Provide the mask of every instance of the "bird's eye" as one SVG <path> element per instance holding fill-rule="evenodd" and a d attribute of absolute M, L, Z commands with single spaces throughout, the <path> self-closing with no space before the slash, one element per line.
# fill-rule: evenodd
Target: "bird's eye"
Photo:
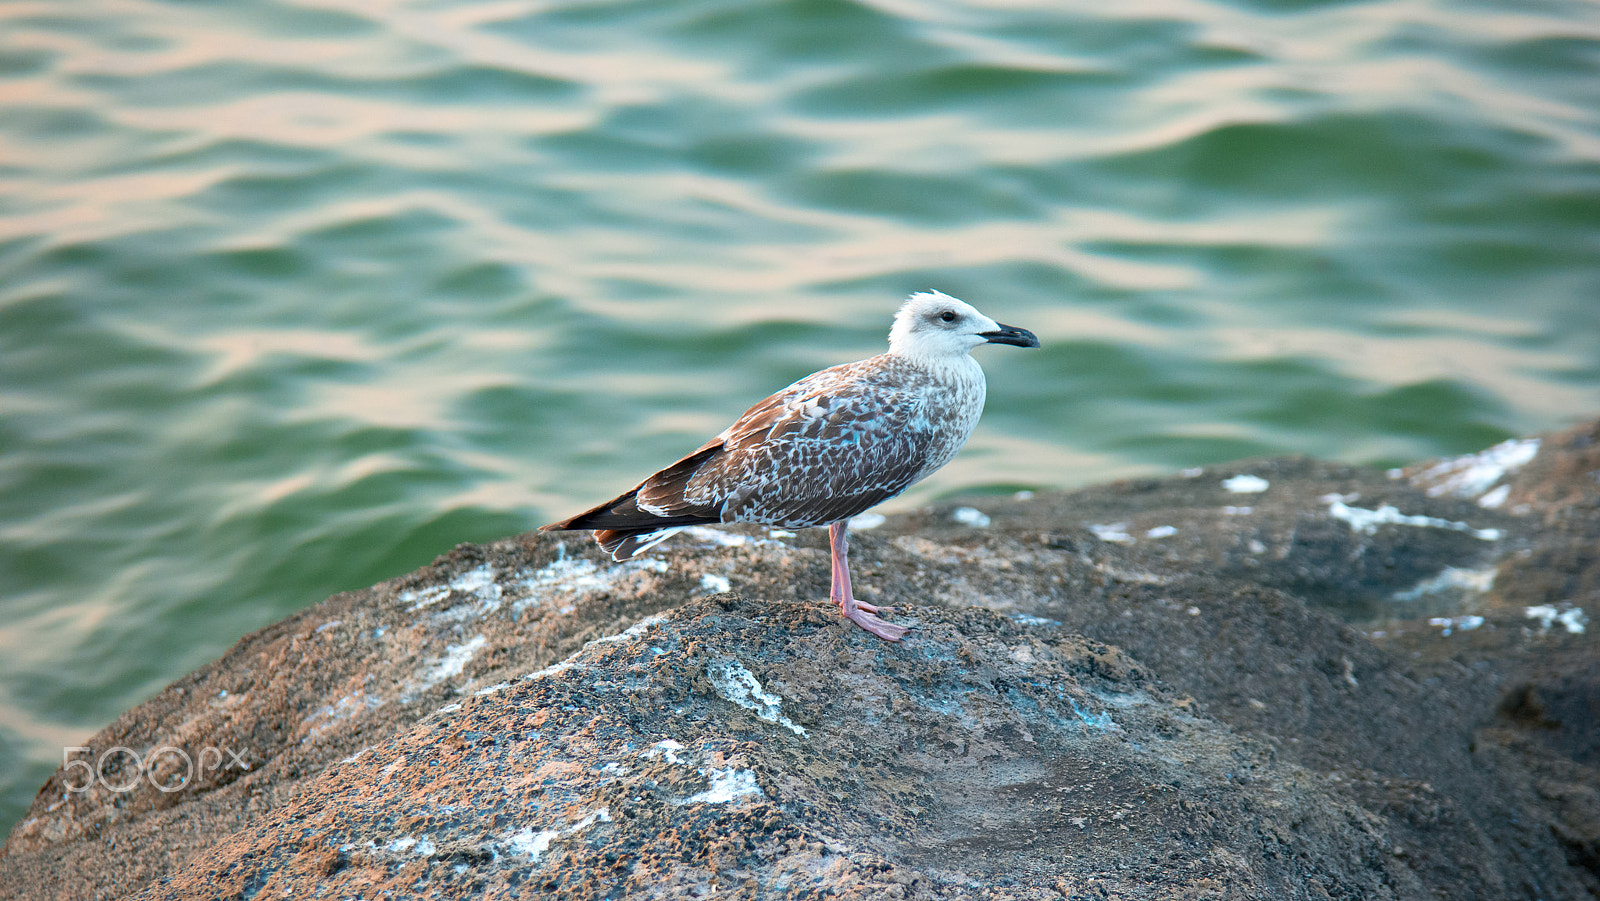
<path fill-rule="evenodd" d="M 939 318 L 946 323 L 954 322 L 957 318 L 957 313 L 947 310 L 940 314 Z"/>

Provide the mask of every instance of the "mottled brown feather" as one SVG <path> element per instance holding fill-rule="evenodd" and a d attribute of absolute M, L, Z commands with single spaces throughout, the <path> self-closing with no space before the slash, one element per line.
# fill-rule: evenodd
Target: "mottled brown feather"
<path fill-rule="evenodd" d="M 649 546 L 651 534 L 673 526 L 749 521 L 791 529 L 818 526 L 846 519 L 896 495 L 949 460 L 965 441 L 983 408 L 982 371 L 933 372 L 893 354 L 884 355 L 822 370 L 755 404 L 722 433 L 696 451 L 651 476 L 623 495 L 546 529 L 596 529 L 599 542 L 620 559 L 635 545 Z"/>

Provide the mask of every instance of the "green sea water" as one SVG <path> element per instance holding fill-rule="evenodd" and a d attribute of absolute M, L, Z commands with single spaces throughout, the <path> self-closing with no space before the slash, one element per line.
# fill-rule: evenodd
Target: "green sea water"
<path fill-rule="evenodd" d="M 937 287 L 1040 335 L 1043 349 L 983 348 L 990 408 L 963 456 L 889 510 L 958 492 L 1070 487 L 1255 455 L 1297 453 L 1382 465 L 1459 452 L 1600 415 L 1600 5 L 1539 0 L 1134 0 L 1113 4 L 1060 0 L 12 0 L 0 6 L 0 828 L 15 821 L 68 747 L 251 631 L 336 592 L 406 572 L 456 544 L 519 533 L 592 504 L 701 443 L 755 400 L 813 370 L 881 351 L 892 312 L 907 292 Z"/>

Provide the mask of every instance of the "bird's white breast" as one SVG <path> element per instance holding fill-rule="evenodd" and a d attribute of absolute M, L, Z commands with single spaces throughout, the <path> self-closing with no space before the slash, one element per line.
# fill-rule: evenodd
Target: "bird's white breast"
<path fill-rule="evenodd" d="M 971 356 L 962 354 L 954 357 L 907 359 L 900 364 L 906 369 L 902 377 L 908 386 L 914 385 L 918 399 L 917 410 L 907 423 L 912 430 L 929 436 L 921 467 L 913 482 L 927 477 L 947 463 L 967 442 L 982 414 L 986 395 L 986 381 L 981 368 Z"/>

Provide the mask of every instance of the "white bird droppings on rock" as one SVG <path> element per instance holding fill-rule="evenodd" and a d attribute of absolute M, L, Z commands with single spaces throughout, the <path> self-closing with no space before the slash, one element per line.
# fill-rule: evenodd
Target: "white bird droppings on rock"
<path fill-rule="evenodd" d="M 1497 568 L 1469 569 L 1447 566 L 1436 575 L 1420 582 L 1411 588 L 1391 595 L 1391 600 L 1403 602 L 1410 601 L 1429 595 L 1451 592 L 1462 592 L 1474 594 L 1482 594 L 1490 589 L 1498 572 Z"/>
<path fill-rule="evenodd" d="M 624 641 L 641 636 L 646 631 L 664 618 L 665 613 L 658 613 L 647 617 L 620 633 L 591 640 L 576 652 L 563 660 L 523 677 L 524 680 L 534 680 L 555 675 L 576 666 L 579 657 L 596 645 Z"/>
<path fill-rule="evenodd" d="M 1486 509 L 1499 509 L 1510 494 L 1510 484 L 1503 484 L 1486 493 L 1477 500 L 1478 505 Z"/>
<path fill-rule="evenodd" d="M 781 707 L 781 697 L 766 691 L 758 680 L 743 664 L 736 660 L 716 658 L 707 667 L 707 677 L 719 694 L 726 699 L 755 713 L 758 718 L 784 727 L 802 737 L 807 735 L 806 730 L 783 715 Z"/>
<path fill-rule="evenodd" d="M 447 679 L 460 675 L 474 656 L 487 642 L 487 638 L 480 633 L 462 644 L 447 646 L 441 656 L 433 660 L 420 672 L 405 695 L 409 696 L 438 684 Z"/>
<path fill-rule="evenodd" d="M 1455 631 L 1470 631 L 1481 627 L 1485 621 L 1484 617 L 1476 615 L 1464 615 L 1456 617 L 1434 617 L 1429 619 L 1429 625 L 1441 627 L 1441 635 L 1447 637 Z"/>
<path fill-rule="evenodd" d="M 536 833 L 528 826 L 506 837 L 504 845 L 509 853 L 536 862 L 548 848 L 551 841 L 560 836 L 560 831 L 544 830 Z"/>
<path fill-rule="evenodd" d="M 513 603 L 513 610 L 519 613 L 528 607 L 540 604 L 552 594 L 566 596 L 590 594 L 609 588 L 624 577 L 641 572 L 663 573 L 668 569 L 665 561 L 655 558 L 631 560 L 602 568 L 593 561 L 582 558 L 568 558 L 564 556 L 535 572 L 522 576 L 517 586 L 528 595 Z"/>
<path fill-rule="evenodd" d="M 411 604 L 410 610 L 415 611 L 432 605 L 456 592 L 470 595 L 491 606 L 482 612 L 491 612 L 498 607 L 502 591 L 497 583 L 498 571 L 490 564 L 484 564 L 459 574 L 446 584 L 402 591 L 398 596 L 398 601 Z"/>
<path fill-rule="evenodd" d="M 502 682 L 480 689 L 474 692 L 474 697 L 481 697 L 496 693 L 510 686 L 509 682 L 502 681 Z"/>
<path fill-rule="evenodd" d="M 1270 486 L 1268 480 L 1249 474 L 1240 474 L 1225 480 L 1221 483 L 1223 488 L 1232 494 L 1245 494 L 1265 492 Z"/>
<path fill-rule="evenodd" d="M 685 746 L 675 740 L 668 739 L 657 742 L 639 755 L 647 759 L 652 759 L 663 756 L 668 764 L 677 764 L 681 762 L 676 752 L 685 750 Z"/>
<path fill-rule="evenodd" d="M 1539 621 L 1542 630 L 1548 630 L 1558 623 L 1570 634 L 1584 634 L 1588 619 L 1584 609 L 1576 607 L 1568 607 L 1564 610 L 1555 605 L 1538 605 L 1525 608 L 1525 617 Z"/>
<path fill-rule="evenodd" d="M 753 795 L 764 796 L 751 770 L 727 769 L 714 771 L 708 774 L 709 782 L 707 790 L 687 798 L 681 803 L 686 804 L 698 803 L 717 804 L 728 803 L 742 796 Z"/>
<path fill-rule="evenodd" d="M 450 584 L 451 589 L 475 595 L 481 598 L 499 597 L 501 592 L 496 582 L 498 572 L 492 565 L 483 564 L 456 577 Z"/>
<path fill-rule="evenodd" d="M 962 506 L 952 511 L 951 518 L 954 522 L 978 528 L 988 527 L 991 523 L 990 517 L 977 509 L 969 506 Z"/>
<path fill-rule="evenodd" d="M 1095 536 L 1103 541 L 1114 543 L 1131 543 L 1135 540 L 1127 531 L 1128 525 L 1124 522 L 1114 524 L 1090 524 L 1088 527 Z"/>
<path fill-rule="evenodd" d="M 1077 700 L 1069 697 L 1068 701 L 1074 713 L 1084 726 L 1101 733 L 1112 731 L 1121 731 L 1107 711 L 1092 713 L 1080 706 Z"/>
<path fill-rule="evenodd" d="M 501 844 L 510 854 L 522 857 L 532 862 L 537 862 L 555 839 L 585 830 L 597 823 L 612 821 L 607 808 L 599 808 L 565 829 L 549 829 L 536 832 L 530 827 L 525 827 L 506 837 Z"/>
<path fill-rule="evenodd" d="M 384 699 L 370 695 L 361 689 L 342 697 L 332 704 L 323 706 L 301 722 L 308 727 L 312 736 L 319 735 L 338 722 L 365 714 L 380 707 L 385 703 Z"/>
<path fill-rule="evenodd" d="M 1477 529 L 1466 523 L 1419 515 L 1405 515 L 1391 505 L 1383 505 L 1375 510 L 1348 506 L 1339 495 L 1327 495 L 1322 499 L 1329 505 L 1329 514 L 1334 518 L 1346 522 L 1353 531 L 1370 535 L 1375 534 L 1378 526 L 1388 524 L 1405 526 L 1438 528 L 1469 533 L 1480 540 L 1497 541 L 1503 536 L 1499 529 Z"/>
<path fill-rule="evenodd" d="M 1467 455 L 1440 462 L 1420 473 L 1412 479 L 1413 484 L 1426 487 L 1427 495 L 1435 497 L 1446 495 L 1462 498 L 1480 497 L 1503 478 L 1515 473 L 1537 456 L 1541 443 L 1539 438 L 1507 440 L 1476 454 Z"/>
<path fill-rule="evenodd" d="M 419 840 L 410 836 L 394 840 L 385 846 L 385 850 L 393 854 L 407 854 L 418 857 L 428 857 L 435 852 L 436 846 L 427 836 Z"/>
<path fill-rule="evenodd" d="M 850 518 L 847 523 L 847 529 L 854 531 L 864 531 L 878 528 L 886 522 L 886 516 L 873 512 L 866 512 Z"/>

